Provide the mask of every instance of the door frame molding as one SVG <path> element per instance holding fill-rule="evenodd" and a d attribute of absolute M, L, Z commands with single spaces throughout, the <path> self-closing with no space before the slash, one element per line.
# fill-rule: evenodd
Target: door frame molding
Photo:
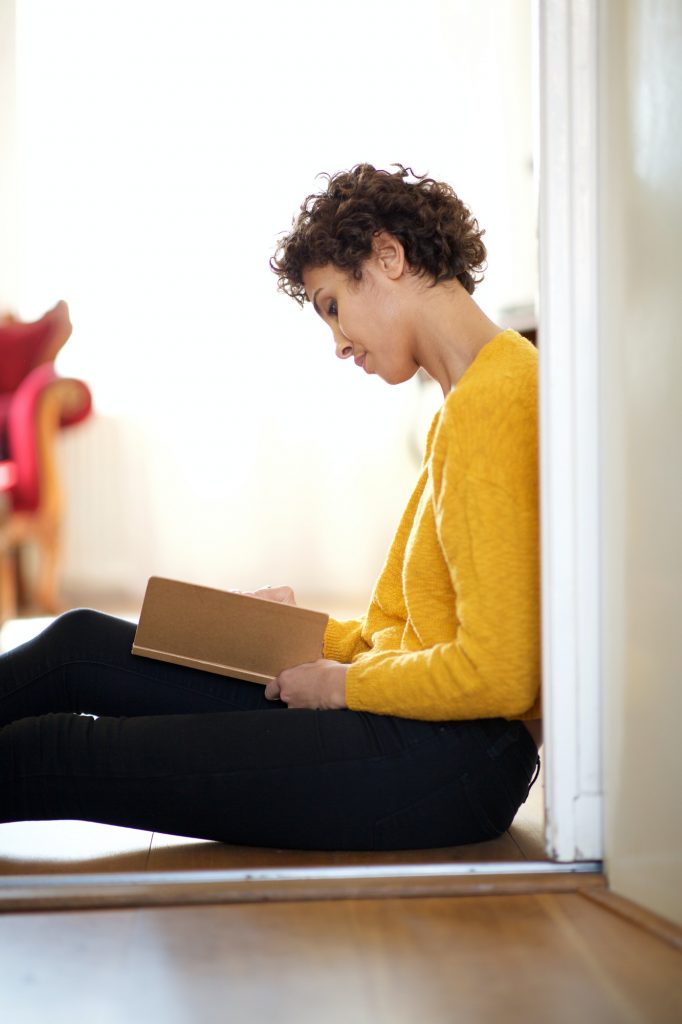
<path fill-rule="evenodd" d="M 597 199 L 598 195 L 598 9 L 590 0 L 538 0 L 534 13 L 537 96 L 536 123 L 539 164 L 539 310 L 540 440 L 543 675 L 544 724 L 547 749 L 545 784 L 547 853 L 557 861 L 602 859 L 600 580 L 598 269 Z"/>

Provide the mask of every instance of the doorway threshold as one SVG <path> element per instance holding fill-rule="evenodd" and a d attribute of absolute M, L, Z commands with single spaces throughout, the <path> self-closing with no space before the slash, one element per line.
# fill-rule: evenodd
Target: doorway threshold
<path fill-rule="evenodd" d="M 0 883 L 0 912 L 189 905 L 323 900 L 508 895 L 553 892 L 568 892 L 606 888 L 601 862 L 475 862 L 342 866 L 206 871 L 135 872 L 61 875 L 7 876 Z"/>

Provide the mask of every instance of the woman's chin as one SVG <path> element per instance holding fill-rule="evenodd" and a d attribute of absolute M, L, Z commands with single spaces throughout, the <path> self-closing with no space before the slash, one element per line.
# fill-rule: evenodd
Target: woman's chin
<path fill-rule="evenodd" d="M 419 369 L 418 365 L 414 364 L 412 368 L 392 371 L 389 375 L 384 376 L 380 375 L 386 382 L 392 385 L 398 385 L 406 382 L 410 380 L 415 376 Z"/>

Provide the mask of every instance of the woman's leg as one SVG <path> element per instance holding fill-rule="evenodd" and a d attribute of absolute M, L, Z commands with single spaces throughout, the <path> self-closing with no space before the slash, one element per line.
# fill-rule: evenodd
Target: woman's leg
<path fill-rule="evenodd" d="M 527 793 L 538 754 L 532 740 L 520 722 L 417 722 L 348 711 L 281 710 L 276 714 L 247 711 L 100 718 L 58 713 L 20 719 L 0 729 L 0 821 L 76 818 L 242 844 L 307 849 L 393 849 L 446 846 L 489 839 L 506 829 Z"/>
<path fill-rule="evenodd" d="M 0 657 L 0 725 L 28 716 L 63 711 L 105 715 L 175 714 L 243 709 L 273 709 L 283 704 L 265 700 L 261 686 L 130 654 L 135 626 L 127 621 L 86 609 L 78 609 L 60 616 L 39 636 Z"/>

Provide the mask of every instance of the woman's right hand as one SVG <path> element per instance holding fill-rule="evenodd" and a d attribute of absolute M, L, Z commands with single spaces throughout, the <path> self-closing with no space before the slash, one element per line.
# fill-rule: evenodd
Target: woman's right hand
<path fill-rule="evenodd" d="M 278 602 L 292 605 L 296 605 L 295 595 L 293 589 L 288 586 L 282 585 L 280 586 L 270 586 L 250 592 L 233 591 L 236 593 L 241 593 L 245 596 L 255 597 L 260 599 Z"/>

